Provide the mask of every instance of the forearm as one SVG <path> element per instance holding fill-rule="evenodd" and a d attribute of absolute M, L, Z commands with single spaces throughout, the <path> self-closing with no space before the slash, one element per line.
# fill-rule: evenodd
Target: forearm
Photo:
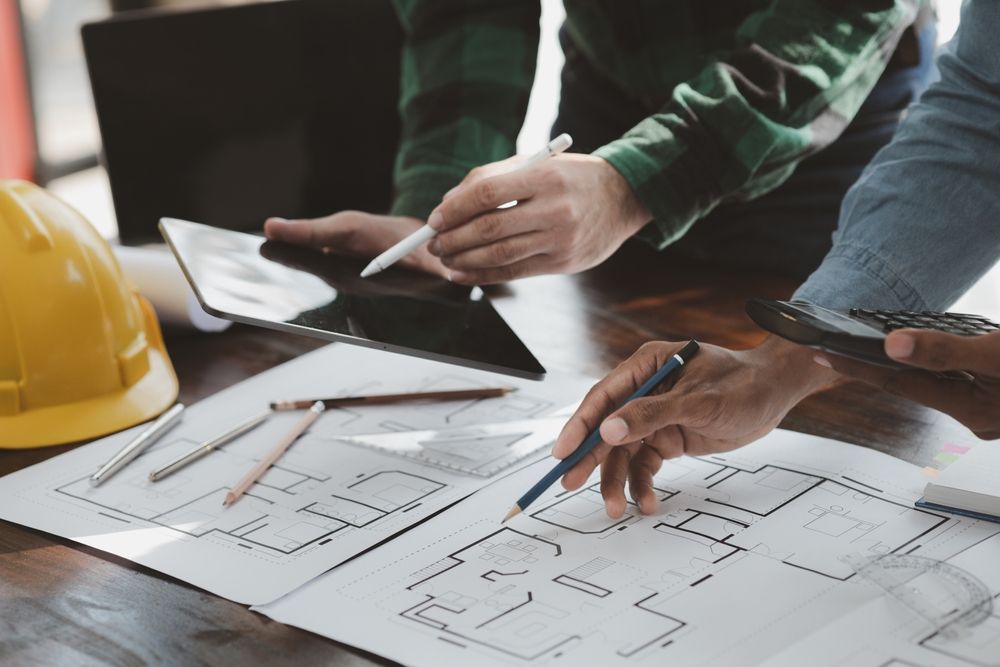
<path fill-rule="evenodd" d="M 395 169 L 395 200 L 392 213 L 425 219 L 447 190 L 459 182 L 472 167 L 508 157 L 513 152 L 515 139 L 524 118 L 534 73 L 539 33 L 539 0 L 471 0 L 460 4 L 447 0 L 395 0 L 406 35 L 403 56 L 400 106 L 402 133 Z"/>
<path fill-rule="evenodd" d="M 1000 133 L 996 130 L 1000 111 L 1000 48 L 995 39 L 995 29 L 1000 23 L 1000 3 L 972 2 L 963 16 L 957 48 L 950 49 L 938 60 L 942 76 L 911 109 L 892 143 L 881 151 L 845 199 L 833 248 L 820 267 L 795 294 L 800 298 L 833 308 L 860 306 L 916 310 L 941 310 L 949 306 L 1000 259 Z"/>
<path fill-rule="evenodd" d="M 780 185 L 803 159 L 831 143 L 850 122 L 880 76 L 900 36 L 916 15 L 916 1 L 902 0 L 892 3 L 859 0 L 835 12 L 821 2 L 778 1 L 747 19 L 739 31 L 739 47 L 706 66 L 698 76 L 676 88 L 669 103 L 623 136 L 594 153 L 610 162 L 623 175 L 655 220 L 643 236 L 661 247 L 679 238 L 693 223 L 724 201 L 756 197 Z"/>

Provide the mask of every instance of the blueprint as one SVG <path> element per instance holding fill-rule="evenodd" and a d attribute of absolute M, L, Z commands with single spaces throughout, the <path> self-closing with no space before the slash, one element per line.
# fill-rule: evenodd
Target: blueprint
<path fill-rule="evenodd" d="M 632 504 L 620 519 L 606 516 L 596 478 L 574 493 L 555 487 L 507 525 L 498 522 L 515 499 L 547 470 L 552 461 L 539 461 L 491 485 L 407 533 L 276 602 L 255 608 L 268 616 L 408 665 L 513 667 L 520 665 L 749 665 L 771 661 L 772 665 L 956 666 L 996 665 L 1000 659 L 1000 618 L 990 618 L 962 641 L 942 640 L 909 611 L 854 573 L 843 557 L 912 554 L 953 561 L 973 578 L 1000 594 L 1000 526 L 913 508 L 924 482 L 918 468 L 874 451 L 786 431 L 776 431 L 757 443 L 728 454 L 668 461 L 655 479 L 660 510 L 645 517 Z"/>
<path fill-rule="evenodd" d="M 541 419 L 580 399 L 592 382 L 577 376 L 552 374 L 543 382 L 533 382 L 335 343 L 251 378 L 187 409 L 181 423 L 122 471 L 95 489 L 87 478 L 135 435 L 135 431 L 117 434 L 0 479 L 0 517 L 119 555 L 230 599 L 247 604 L 267 603 L 489 483 L 491 479 L 344 442 L 343 436 L 431 429 L 462 429 L 481 424 L 517 422 L 521 435 L 499 443 L 535 447 L 538 458 L 556 436 L 563 419 Z M 328 409 L 312 428 L 235 504 L 225 509 L 221 501 L 229 488 L 302 417 L 300 412 L 275 413 L 259 428 L 158 482 L 149 482 L 148 472 L 258 412 L 272 400 L 488 387 L 513 386 L 519 391 L 494 399 Z M 496 469 L 495 450 L 485 446 L 468 449 L 464 463 L 475 468 L 479 457 Z"/>

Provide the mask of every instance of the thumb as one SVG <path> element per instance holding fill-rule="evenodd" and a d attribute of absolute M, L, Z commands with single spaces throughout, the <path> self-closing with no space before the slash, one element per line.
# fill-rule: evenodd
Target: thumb
<path fill-rule="evenodd" d="M 358 219 L 368 215 L 360 212 L 348 211 L 320 218 L 290 220 L 279 217 L 271 217 L 266 220 L 264 226 L 265 236 L 270 240 L 279 241 L 301 245 L 324 247 L 334 245 L 343 240 L 344 236 L 351 233 L 362 222 Z"/>
<path fill-rule="evenodd" d="M 264 231 L 268 239 L 296 244 L 325 248 L 350 254 L 377 254 L 400 240 L 423 224 L 414 219 L 383 216 L 357 211 L 343 211 L 326 217 L 311 219 L 287 220 L 280 218 L 269 218 L 265 223 Z"/>
<path fill-rule="evenodd" d="M 905 364 L 933 371 L 964 370 L 980 373 L 995 377 L 1000 377 L 1000 332 L 971 336 L 964 336 L 936 331 L 916 330 L 900 330 L 888 334 L 885 343 L 885 349 L 888 356 Z"/>

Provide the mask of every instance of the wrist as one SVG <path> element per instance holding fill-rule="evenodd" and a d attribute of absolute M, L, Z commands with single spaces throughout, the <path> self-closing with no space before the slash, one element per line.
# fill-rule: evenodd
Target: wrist
<path fill-rule="evenodd" d="M 839 382 L 841 376 L 833 370 L 815 363 L 814 358 L 816 351 L 808 347 L 793 343 L 777 336 L 771 335 L 753 351 L 762 363 L 766 364 L 772 381 L 782 383 L 795 397 L 796 401 Z"/>
<path fill-rule="evenodd" d="M 652 215 L 643 203 L 638 198 L 631 186 L 620 172 L 609 162 L 603 158 L 598 158 L 602 164 L 605 182 L 610 184 L 610 190 L 617 209 L 617 218 L 629 237 L 637 233 L 648 223 L 652 220 Z"/>

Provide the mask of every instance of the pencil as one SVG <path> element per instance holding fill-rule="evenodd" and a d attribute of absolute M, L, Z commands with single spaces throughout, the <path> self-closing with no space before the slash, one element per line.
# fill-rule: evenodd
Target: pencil
<path fill-rule="evenodd" d="M 523 511 L 553 484 L 580 461 L 601 442 L 599 427 L 594 429 L 575 451 L 568 457 L 560 462 L 516 502 L 501 522 L 506 522 Z M 638 398 L 646 396 L 670 374 L 681 367 L 697 353 L 699 346 L 697 342 L 692 340 L 673 356 L 652 376 L 621 404 L 624 405 Z"/>
<path fill-rule="evenodd" d="M 249 471 L 227 494 L 223 502 L 223 506 L 230 506 L 243 495 L 284 453 L 320 416 L 325 409 L 323 402 L 316 401 L 305 415 L 296 423 L 288 434 Z"/>
<path fill-rule="evenodd" d="M 326 408 L 366 405 L 380 405 L 429 400 L 441 401 L 458 400 L 468 400 L 498 397 L 517 390 L 513 388 L 504 387 L 500 388 L 483 388 L 460 390 L 449 390 L 411 393 L 340 397 L 334 398 L 276 401 L 271 403 L 271 408 L 276 411 L 284 411 L 305 409 L 310 407 L 317 401 L 323 402 Z"/>

